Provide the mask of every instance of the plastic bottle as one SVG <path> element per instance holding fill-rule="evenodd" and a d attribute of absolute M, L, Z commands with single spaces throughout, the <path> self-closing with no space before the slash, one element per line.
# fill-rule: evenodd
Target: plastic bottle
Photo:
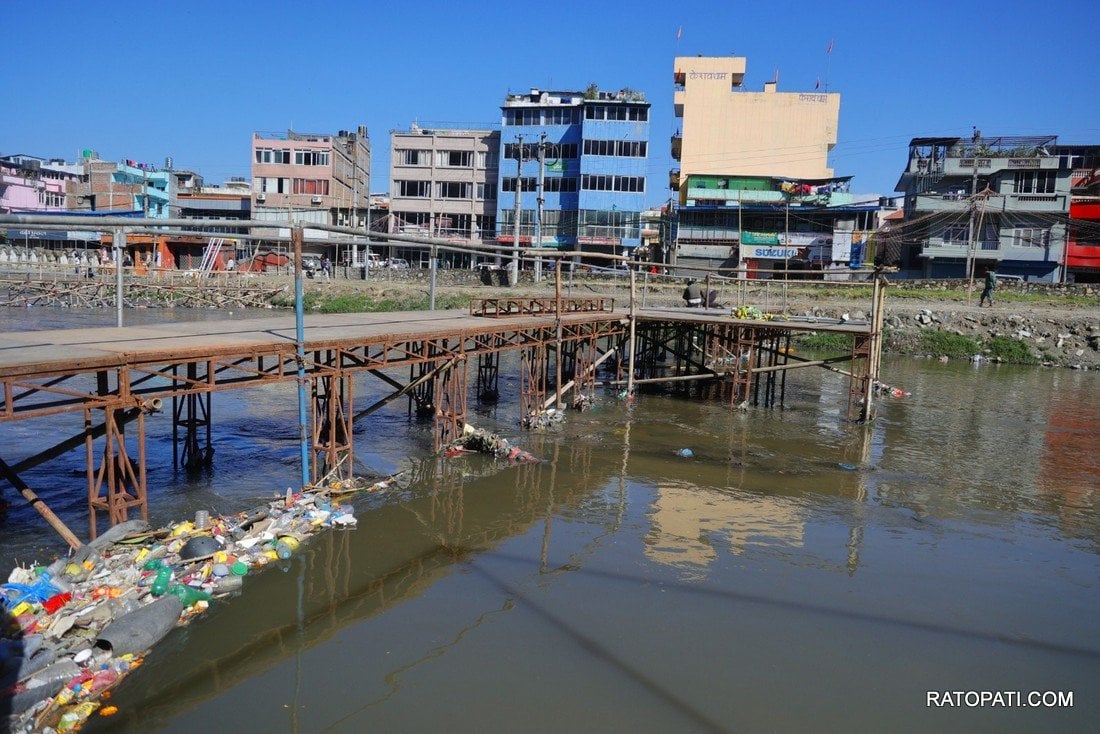
<path fill-rule="evenodd" d="M 216 590 L 220 593 L 224 593 L 236 591 L 241 589 L 243 585 L 243 576 L 232 574 L 218 579 Z"/>
<path fill-rule="evenodd" d="M 153 596 L 163 596 L 168 590 L 172 575 L 172 569 L 167 566 L 162 566 L 158 571 L 155 579 L 152 585 L 151 589 Z"/>
<path fill-rule="evenodd" d="M 205 531 L 209 529 L 210 525 L 210 518 L 208 510 L 199 510 L 195 512 L 194 525 L 195 530 L 200 531 Z"/>
<path fill-rule="evenodd" d="M 289 559 L 293 554 L 293 549 L 281 539 L 275 544 L 275 552 L 279 559 Z"/>
<path fill-rule="evenodd" d="M 192 606 L 199 601 L 209 601 L 212 597 L 208 594 L 200 590 L 181 584 L 174 584 L 167 590 L 172 594 L 179 598 L 184 607 L 188 607 Z"/>

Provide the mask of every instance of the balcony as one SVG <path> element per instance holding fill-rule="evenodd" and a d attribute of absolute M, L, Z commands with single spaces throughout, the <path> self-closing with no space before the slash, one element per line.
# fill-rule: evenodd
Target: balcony
<path fill-rule="evenodd" d="M 1059 158 L 1054 156 L 1044 157 L 1021 157 L 1017 158 L 1009 157 L 949 157 L 943 161 L 943 173 L 947 176 L 972 176 L 976 165 L 980 175 L 1006 170 L 1059 170 Z"/>
<path fill-rule="evenodd" d="M 682 146 L 682 141 L 683 139 L 681 134 L 678 133 L 671 136 L 671 157 L 679 162 L 681 160 Z"/>
<path fill-rule="evenodd" d="M 915 195 L 911 211 L 920 212 L 968 212 L 971 207 L 970 199 L 968 193 L 952 193 L 929 192 Z"/>

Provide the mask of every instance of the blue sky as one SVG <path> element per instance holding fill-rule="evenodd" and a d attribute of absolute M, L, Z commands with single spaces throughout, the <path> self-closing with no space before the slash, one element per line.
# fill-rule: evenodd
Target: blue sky
<path fill-rule="evenodd" d="M 253 131 L 331 132 L 366 124 L 373 144 L 372 191 L 387 190 L 389 132 L 419 122 L 495 123 L 505 94 L 530 89 L 632 88 L 644 92 L 652 105 L 648 204 L 667 200 L 668 139 L 677 126 L 672 110 L 674 55 L 746 55 L 746 86 L 755 92 L 779 70 L 779 91 L 812 91 L 817 81 L 842 94 L 838 143 L 830 159 L 838 175 L 854 175 L 853 191 L 890 193 L 905 162 L 908 139 L 928 135 L 968 135 L 975 124 L 986 136 L 1058 134 L 1062 143 L 1100 143 L 1100 85 L 1092 71 L 1100 6 L 1095 0 L 977 3 L 938 2 L 692 2 L 522 2 L 372 2 L 201 0 L 167 3 L 104 0 L 100 2 L 0 0 L 0 66 L 5 111 L 0 116 L 0 152 L 75 159 L 82 148 L 96 149 L 104 159 L 129 158 L 161 165 L 170 154 L 177 168 L 195 169 L 213 183 L 250 174 L 250 136 Z"/>

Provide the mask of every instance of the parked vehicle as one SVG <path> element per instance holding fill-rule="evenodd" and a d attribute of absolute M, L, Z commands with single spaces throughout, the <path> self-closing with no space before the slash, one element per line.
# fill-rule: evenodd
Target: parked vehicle
<path fill-rule="evenodd" d="M 319 257 L 312 255 L 302 255 L 302 269 L 308 278 L 312 278 L 321 268 L 321 260 Z"/>
<path fill-rule="evenodd" d="M 408 261 L 402 258 L 391 258 L 388 262 L 388 267 L 392 269 L 409 269 L 410 265 L 409 265 Z"/>

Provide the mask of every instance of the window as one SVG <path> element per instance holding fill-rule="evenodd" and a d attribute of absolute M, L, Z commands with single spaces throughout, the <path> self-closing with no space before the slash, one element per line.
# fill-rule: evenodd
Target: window
<path fill-rule="evenodd" d="M 255 152 L 255 162 L 262 164 L 290 164 L 290 151 L 283 149 L 257 148 Z"/>
<path fill-rule="evenodd" d="M 512 108 L 506 110 L 504 118 L 505 125 L 536 125 L 540 124 L 540 109 L 536 108 Z"/>
<path fill-rule="evenodd" d="M 293 194 L 321 195 L 328 195 L 329 191 L 329 181 L 326 179 L 307 179 L 295 178 L 293 181 Z"/>
<path fill-rule="evenodd" d="M 1015 171 L 1013 193 L 1055 193 L 1056 171 Z"/>
<path fill-rule="evenodd" d="M 294 161 L 295 165 L 321 166 L 327 166 L 330 162 L 330 155 L 328 150 L 294 149 Z"/>
<path fill-rule="evenodd" d="M 550 192 L 573 193 L 577 191 L 578 178 L 574 177 L 568 177 L 555 176 L 544 178 L 544 192 Z"/>
<path fill-rule="evenodd" d="M 497 187 L 496 183 L 477 183 L 477 199 L 482 200 L 493 200 L 497 198 Z"/>
<path fill-rule="evenodd" d="M 454 199 L 470 199 L 472 183 L 468 182 L 444 182 L 436 182 L 437 198 Z"/>
<path fill-rule="evenodd" d="M 944 229 L 943 236 L 943 241 L 944 245 L 964 245 L 968 244 L 970 238 L 968 225 L 952 225 Z"/>
<path fill-rule="evenodd" d="M 524 177 L 521 179 L 522 183 L 522 191 L 536 191 L 536 177 Z M 514 177 L 504 177 L 502 180 L 502 191 L 507 192 L 515 192 L 515 186 L 516 178 Z"/>
<path fill-rule="evenodd" d="M 1015 228 L 1013 231 L 1013 247 L 1031 247 L 1042 248 L 1048 246 L 1050 230 L 1041 228 Z"/>
<path fill-rule="evenodd" d="M 520 146 L 515 143 L 506 143 L 504 147 L 504 159 L 513 160 L 517 159 L 517 154 L 520 150 Z M 537 154 L 537 144 L 522 144 L 522 154 L 524 160 L 532 160 L 536 158 Z"/>
<path fill-rule="evenodd" d="M 477 153 L 477 167 L 482 169 L 487 168 L 498 168 L 498 153 L 495 151 L 481 151 Z"/>
<path fill-rule="evenodd" d="M 576 124 L 580 123 L 580 109 L 576 107 L 565 107 L 544 110 L 544 122 L 548 125 L 553 125 Z"/>
<path fill-rule="evenodd" d="M 254 183 L 254 190 L 258 193 L 289 193 L 290 185 L 290 179 L 286 178 L 266 177 L 256 177 Z"/>
<path fill-rule="evenodd" d="M 413 166 L 429 166 L 431 162 L 429 150 L 415 149 L 397 149 L 397 160 L 400 165 Z"/>
<path fill-rule="evenodd" d="M 645 193 L 645 177 L 585 174 L 582 178 L 582 189 L 590 191 L 612 191 Z"/>
<path fill-rule="evenodd" d="M 578 156 L 578 145 L 574 143 L 557 143 L 548 145 L 545 155 L 546 159 L 576 159 Z"/>
<path fill-rule="evenodd" d="M 430 181 L 396 181 L 396 185 L 398 196 L 409 198 L 430 198 Z"/>
<path fill-rule="evenodd" d="M 437 165 L 443 167 L 459 167 L 468 168 L 472 166 L 473 155 L 472 151 L 437 151 Z"/>
<path fill-rule="evenodd" d="M 636 157 L 647 157 L 647 141 L 611 140 L 588 139 L 583 142 L 583 150 L 585 155 Z"/>

